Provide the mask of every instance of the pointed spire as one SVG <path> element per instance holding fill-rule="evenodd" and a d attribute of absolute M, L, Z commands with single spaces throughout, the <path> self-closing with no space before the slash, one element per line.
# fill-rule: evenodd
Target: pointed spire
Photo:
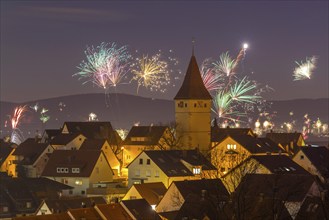
<path fill-rule="evenodd" d="M 200 71 L 195 57 L 193 53 L 183 82 L 182 85 L 179 90 L 174 99 L 187 99 L 206 100 L 211 100 L 212 98 L 208 91 L 204 85 L 200 72 Z"/>
<path fill-rule="evenodd" d="M 192 37 L 192 56 L 194 56 L 194 51 L 195 43 L 195 39 L 196 38 Z"/>

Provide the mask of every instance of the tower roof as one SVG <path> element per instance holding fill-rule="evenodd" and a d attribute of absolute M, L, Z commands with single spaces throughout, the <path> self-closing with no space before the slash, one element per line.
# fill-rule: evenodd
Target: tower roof
<path fill-rule="evenodd" d="M 204 85 L 195 56 L 193 55 L 192 55 L 186 74 L 182 85 L 175 97 L 174 99 L 190 99 L 207 100 L 211 100 L 212 98 L 208 91 Z"/>

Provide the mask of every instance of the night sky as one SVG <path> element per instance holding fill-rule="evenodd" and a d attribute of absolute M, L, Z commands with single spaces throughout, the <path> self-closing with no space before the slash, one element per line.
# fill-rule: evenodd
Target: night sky
<path fill-rule="evenodd" d="M 102 89 L 90 84 L 82 85 L 82 81 L 71 76 L 78 71 L 77 66 L 85 58 L 84 51 L 87 45 L 98 45 L 102 42 L 115 42 L 120 45 L 128 45 L 131 50 L 137 50 L 151 54 L 160 49 L 164 51 L 173 50 L 180 63 L 179 69 L 185 74 L 191 54 L 192 37 L 196 38 L 195 53 L 199 66 L 205 58 L 211 57 L 217 59 L 221 53 L 229 51 L 233 58 L 237 55 L 243 43 L 248 42 L 250 47 L 243 62 L 243 74 L 265 85 L 267 84 L 275 90 L 264 96 L 270 100 L 283 100 L 299 98 L 328 98 L 328 1 L 252 2 L 203 1 L 159 2 L 128 1 L 112 2 L 96 1 L 91 2 L 75 1 L 71 2 L 39 1 L 1 1 L 1 101 L 21 102 L 81 93 L 103 93 Z M 317 68 L 310 80 L 294 81 L 292 74 L 297 62 L 314 55 L 318 57 Z M 177 92 L 182 81 L 177 81 L 175 87 L 170 87 L 167 93 L 150 92 L 144 88 L 140 89 L 139 95 L 148 97 L 172 99 Z M 117 92 L 136 94 L 136 83 L 118 86 Z"/>

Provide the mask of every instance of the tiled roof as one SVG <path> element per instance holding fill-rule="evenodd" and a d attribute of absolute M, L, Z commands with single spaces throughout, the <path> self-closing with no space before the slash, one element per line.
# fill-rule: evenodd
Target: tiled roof
<path fill-rule="evenodd" d="M 231 138 L 237 142 L 252 154 L 261 153 L 269 153 L 267 152 L 277 153 L 281 150 L 280 149 L 279 147 L 275 147 L 273 150 L 273 146 L 272 146 L 265 141 L 265 139 L 259 139 L 255 137 L 248 135 L 230 135 Z"/>
<path fill-rule="evenodd" d="M 174 99 L 176 100 L 179 99 L 188 99 L 207 100 L 212 100 L 212 98 L 205 86 L 202 79 L 198 65 L 196 59 L 194 55 L 192 55 L 184 80 L 181 87 L 180 88 Z"/>
<path fill-rule="evenodd" d="M 108 140 L 110 144 L 118 144 L 122 141 L 120 137 L 115 130 L 114 131 L 110 122 L 65 122 L 64 125 L 66 125 L 67 129 L 68 129 L 69 133 L 80 133 L 82 134 L 89 139 L 106 139 Z"/>
<path fill-rule="evenodd" d="M 47 138 L 46 142 L 47 141 L 49 141 L 61 133 L 61 129 L 45 129 L 43 136 L 46 136 Z"/>
<path fill-rule="evenodd" d="M 182 162 L 182 160 L 192 165 L 197 166 L 201 166 L 203 170 L 217 170 L 199 151 L 195 150 L 171 150 L 159 151 L 153 150 L 151 151 L 144 151 L 156 165 L 168 176 L 193 176 L 193 174 Z"/>
<path fill-rule="evenodd" d="M 24 216 L 12 218 L 15 220 L 72 220 L 70 216 L 66 213 L 61 213 L 59 214 L 42 215 L 40 215 L 34 216 L 36 215 L 30 216 Z"/>
<path fill-rule="evenodd" d="M 240 183 L 240 184 L 236 190 L 236 194 L 243 193 L 244 197 L 249 197 L 257 196 L 261 195 L 268 198 L 276 198 L 280 199 L 284 201 L 295 202 L 302 201 L 307 195 L 311 187 L 315 181 L 314 177 L 311 175 L 280 174 L 247 174 Z"/>
<path fill-rule="evenodd" d="M 55 150 L 51 155 L 47 164 L 43 171 L 42 176 L 53 177 L 51 176 L 66 177 L 89 177 L 91 174 L 102 152 L 98 150 L 82 150 L 84 151 L 76 150 Z M 60 167 L 61 168 L 68 168 L 68 173 L 58 173 L 56 169 Z M 71 172 L 72 168 L 79 168 L 81 172 L 77 173 L 77 172 L 73 173 Z"/>
<path fill-rule="evenodd" d="M 309 173 L 299 165 L 287 156 L 285 155 L 255 155 L 250 158 L 252 158 L 256 160 L 262 165 L 266 167 L 271 173 L 280 174 L 288 173 L 289 174 L 299 174 L 308 175 Z"/>
<path fill-rule="evenodd" d="M 71 209 L 68 210 L 68 215 L 72 217 L 74 219 L 81 220 L 79 219 L 92 220 L 102 220 L 101 216 L 99 214 L 93 207 L 88 207 L 90 208 Z"/>
<path fill-rule="evenodd" d="M 154 183 L 149 183 L 137 184 L 133 185 L 142 197 L 143 198 L 151 205 L 158 204 L 159 201 L 166 192 L 167 190 L 166 188 L 162 182 L 156 182 Z"/>
<path fill-rule="evenodd" d="M 202 191 L 205 190 L 208 194 L 212 195 L 210 194 L 216 195 L 222 198 L 226 198 L 230 195 L 223 184 L 220 179 L 203 179 L 199 180 L 192 180 L 178 181 L 174 181 L 174 183 L 177 188 L 183 197 L 184 198 L 188 197 L 191 194 L 196 194 L 201 196 L 202 195 Z"/>
<path fill-rule="evenodd" d="M 157 145 L 160 139 L 163 135 L 165 131 L 168 127 L 166 126 L 133 126 L 129 132 L 124 142 L 124 145 Z M 130 139 L 135 137 L 145 137 L 144 141 L 139 141 Z"/>
<path fill-rule="evenodd" d="M 82 134 L 78 133 L 63 134 L 62 133 L 56 136 L 51 140 L 50 139 L 50 144 L 53 145 L 66 145 L 68 144 L 80 135 Z"/>
<path fill-rule="evenodd" d="M 328 178 L 329 178 L 329 149 L 325 147 L 304 147 L 300 149 L 307 157 L 311 162 L 323 176 L 323 177 Z"/>
<path fill-rule="evenodd" d="M 34 164 L 34 163 L 48 146 L 48 144 L 44 143 L 35 142 L 35 139 L 31 138 L 29 138 L 18 146 L 13 153 L 13 155 L 17 155 L 22 156 L 24 157 L 23 161 L 19 162 L 21 163 L 19 164 L 28 165 Z"/>
<path fill-rule="evenodd" d="M 247 135 L 251 132 L 253 135 L 253 131 L 249 128 L 220 128 L 216 125 L 211 127 L 211 141 L 214 142 L 220 142 L 228 135 Z"/>
<path fill-rule="evenodd" d="M 128 213 L 125 210 L 119 203 L 114 203 L 110 204 L 102 204 L 98 205 L 94 208 L 97 208 L 97 207 L 107 220 L 132 220 L 132 219 Z"/>
<path fill-rule="evenodd" d="M 101 150 L 103 145 L 108 141 L 105 139 L 85 139 L 80 148 L 78 149 L 81 150 Z"/>
<path fill-rule="evenodd" d="M 147 202 L 145 199 L 135 199 L 133 200 L 122 200 L 121 203 L 130 213 L 132 215 L 137 219 L 146 219 L 159 220 L 161 219 L 157 213 L 152 208 Z"/>
<path fill-rule="evenodd" d="M 303 135 L 300 133 L 296 133 L 298 132 L 292 133 L 275 133 L 271 132 L 273 133 L 267 133 L 266 136 L 268 138 L 275 142 L 275 143 L 283 145 L 288 145 L 291 143 L 289 142 L 297 143 L 298 139 Z"/>
<path fill-rule="evenodd" d="M 69 209 L 74 209 L 88 207 L 92 207 L 96 204 L 106 204 L 106 200 L 102 197 L 63 197 L 65 198 L 57 199 L 46 199 L 44 202 L 53 213 L 58 213 L 65 212 Z"/>

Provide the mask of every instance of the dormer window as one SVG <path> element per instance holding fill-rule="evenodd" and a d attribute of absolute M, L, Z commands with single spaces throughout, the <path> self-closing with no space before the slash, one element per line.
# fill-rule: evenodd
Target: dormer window
<path fill-rule="evenodd" d="M 72 168 L 72 173 L 80 173 L 80 168 Z"/>
<path fill-rule="evenodd" d="M 199 175 L 201 172 L 201 168 L 195 168 L 197 167 L 193 168 L 193 174 L 195 175 Z"/>

